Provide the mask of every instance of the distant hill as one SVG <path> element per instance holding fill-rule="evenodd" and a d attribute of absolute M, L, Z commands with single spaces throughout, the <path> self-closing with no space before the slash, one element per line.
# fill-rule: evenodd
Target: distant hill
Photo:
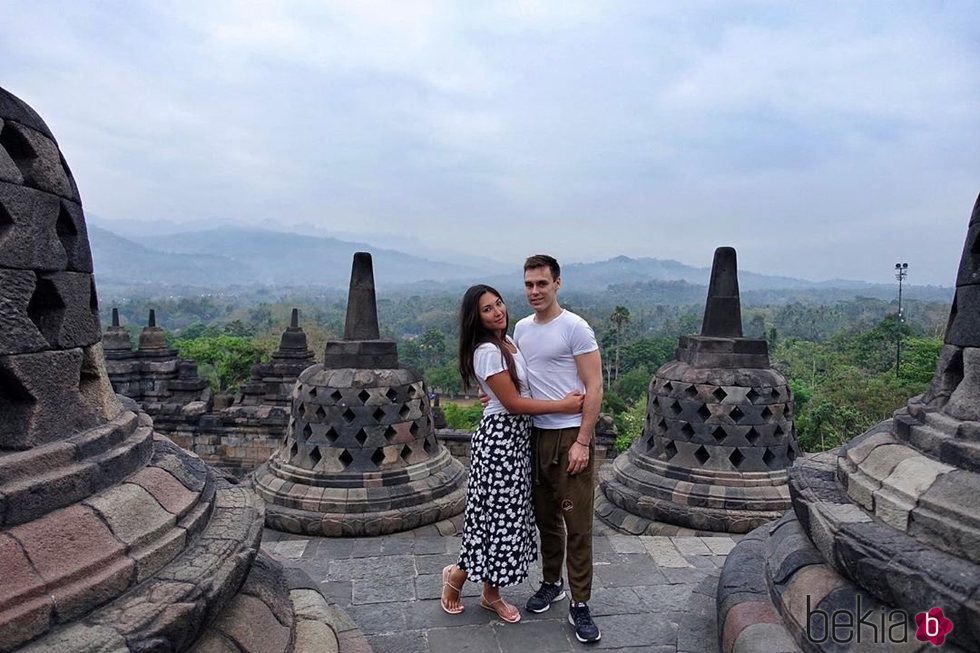
<path fill-rule="evenodd" d="M 472 282 L 490 283 L 510 298 L 523 291 L 520 267 L 501 275 L 499 264 L 473 258 L 470 265 L 434 260 L 407 252 L 333 238 L 231 226 L 179 233 L 136 235 L 127 238 L 90 224 L 89 232 L 99 285 L 152 288 L 156 292 L 186 292 L 195 288 L 217 289 L 266 287 L 293 288 L 347 288 L 353 252 L 372 251 L 379 292 L 458 293 Z M 711 269 L 691 266 L 672 260 L 620 256 L 603 261 L 563 265 L 564 294 L 605 292 L 642 297 L 661 304 L 702 302 Z M 745 301 L 780 303 L 820 297 L 825 301 L 860 296 L 887 298 L 894 295 L 894 286 L 844 280 L 816 282 L 739 270 L 739 284 Z M 953 292 L 947 288 L 907 286 L 908 298 L 948 301 Z"/>

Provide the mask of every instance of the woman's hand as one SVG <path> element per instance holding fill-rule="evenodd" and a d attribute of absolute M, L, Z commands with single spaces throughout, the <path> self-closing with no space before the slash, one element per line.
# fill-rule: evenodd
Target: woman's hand
<path fill-rule="evenodd" d="M 557 401 L 557 403 L 559 408 L 557 412 L 562 413 L 574 414 L 581 413 L 584 400 L 584 394 L 577 392 L 567 394 L 563 399 Z"/>

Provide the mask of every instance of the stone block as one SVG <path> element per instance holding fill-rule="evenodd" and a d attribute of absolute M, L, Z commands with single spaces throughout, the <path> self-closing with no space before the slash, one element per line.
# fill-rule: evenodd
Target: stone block
<path fill-rule="evenodd" d="M 78 203 L 66 199 L 62 199 L 56 230 L 67 257 L 66 266 L 67 271 L 93 273 L 93 263 L 86 225 L 81 207 Z"/>
<path fill-rule="evenodd" d="M 83 363 L 83 353 L 79 348 L 65 351 L 53 351 L 0 357 L 0 449 L 22 450 L 62 439 L 97 424 L 99 415 L 85 402 L 78 385 Z"/>
<path fill-rule="evenodd" d="M 9 121 L 4 124 L 0 137 L 0 142 L 21 171 L 25 185 L 50 193 L 71 199 L 78 199 L 65 169 L 57 144 L 46 135 L 18 123 Z"/>
<path fill-rule="evenodd" d="M 3 569 L 3 581 L 0 585 L 0 622 L 3 626 L 0 630 L 0 649 L 8 650 L 18 643 L 27 640 L 48 629 L 53 613 L 53 604 L 48 594 L 43 580 L 33 568 L 20 545 L 12 538 L 5 534 L 0 534 L 0 565 Z"/>
<path fill-rule="evenodd" d="M 0 250 L 0 267 L 46 271 L 64 270 L 67 265 L 67 255 L 58 237 L 57 224 L 61 209 L 61 203 L 58 197 L 29 188 L 0 181 L 0 228 L 3 232 L 3 246 Z"/>
<path fill-rule="evenodd" d="M 167 511 L 179 517 L 184 516 L 198 500 L 199 495 L 195 492 L 189 490 L 176 478 L 165 470 L 158 467 L 147 467 L 128 479 L 126 483 L 132 483 L 146 490 Z"/>
<path fill-rule="evenodd" d="M 954 297 L 950 321 L 948 325 L 945 340 L 946 344 L 964 347 L 980 347 L 980 285 L 957 286 Z"/>
<path fill-rule="evenodd" d="M 19 185 L 23 183 L 23 177 L 19 169 L 14 161 L 4 147 L 0 146 L 0 182 L 7 182 Z M 0 119 L 0 133 L 2 133 L 4 126 L 4 121 Z"/>
<path fill-rule="evenodd" d="M 48 348 L 48 344 L 35 323 L 32 320 L 28 309 L 36 287 L 36 274 L 32 271 L 0 268 L 0 355 L 6 355 L 41 351 Z"/>

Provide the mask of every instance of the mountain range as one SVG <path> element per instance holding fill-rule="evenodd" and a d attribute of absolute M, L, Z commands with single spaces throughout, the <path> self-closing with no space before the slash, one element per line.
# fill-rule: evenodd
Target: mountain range
<path fill-rule="evenodd" d="M 435 260 L 420 253 L 375 247 L 368 243 L 343 240 L 338 238 L 226 225 L 216 228 L 180 232 L 119 235 L 90 222 L 88 229 L 98 282 L 103 286 L 217 289 L 231 287 L 265 287 L 347 288 L 353 252 L 371 251 L 378 287 L 395 290 L 411 286 L 434 290 L 456 291 L 478 280 L 507 290 L 520 289 L 520 274 L 513 266 L 478 258 L 457 262 Z M 584 291 L 603 290 L 615 286 L 653 282 L 684 282 L 702 287 L 707 284 L 710 268 L 689 266 L 675 260 L 619 256 L 601 262 L 564 264 L 561 276 L 566 287 Z M 818 282 L 739 270 L 739 287 L 744 291 L 781 289 L 800 291 L 836 288 L 860 293 L 882 288 L 862 281 L 836 280 Z"/>

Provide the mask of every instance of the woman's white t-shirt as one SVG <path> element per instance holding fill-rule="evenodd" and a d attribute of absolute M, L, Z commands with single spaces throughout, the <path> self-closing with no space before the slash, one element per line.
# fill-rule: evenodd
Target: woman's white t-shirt
<path fill-rule="evenodd" d="M 500 348 L 492 343 L 482 343 L 475 350 L 473 356 L 474 371 L 483 392 L 491 399 L 484 409 L 484 415 L 508 414 L 508 412 L 490 388 L 486 381 L 490 377 L 507 369 L 506 361 Z M 524 397 L 530 397 L 530 392 L 528 384 L 526 363 L 519 349 L 513 356 L 516 372 L 520 386 L 518 390 L 520 395 Z M 513 345 L 513 340 L 507 336 L 507 341 Z"/>

